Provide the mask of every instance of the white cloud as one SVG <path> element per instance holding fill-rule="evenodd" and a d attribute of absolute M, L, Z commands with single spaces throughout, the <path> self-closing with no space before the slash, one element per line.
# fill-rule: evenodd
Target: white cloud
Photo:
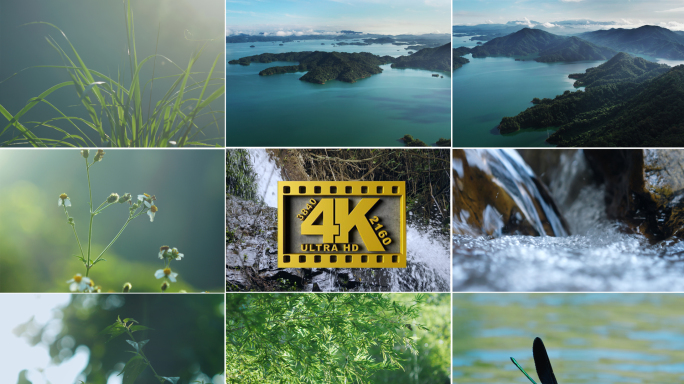
<path fill-rule="evenodd" d="M 559 26 L 552 23 L 546 22 L 545 22 L 540 25 L 544 26 L 546 28 L 550 28 L 557 27 Z"/>
<path fill-rule="evenodd" d="M 668 22 L 660 22 L 659 25 L 661 27 L 666 28 L 671 30 L 684 31 L 684 23 L 674 22 L 675 21 L 672 21 Z"/>
<path fill-rule="evenodd" d="M 486 20 L 485 23 L 488 24 L 493 24 L 495 23 L 491 20 Z"/>
<path fill-rule="evenodd" d="M 516 24 L 520 25 L 524 25 L 530 28 L 533 28 L 535 25 L 526 17 L 523 19 L 526 21 L 516 21 Z"/>
<path fill-rule="evenodd" d="M 658 13 L 675 12 L 684 12 L 684 7 L 679 7 L 681 8 L 670 9 L 670 10 L 656 11 L 654 11 Z"/>

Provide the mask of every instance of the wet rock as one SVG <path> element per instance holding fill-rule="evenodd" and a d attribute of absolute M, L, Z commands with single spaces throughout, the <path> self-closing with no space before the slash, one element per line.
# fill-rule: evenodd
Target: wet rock
<path fill-rule="evenodd" d="M 364 270 L 334 269 L 321 268 L 309 269 L 301 269 L 295 268 L 279 269 L 277 265 L 277 209 L 249 200 L 245 200 L 229 195 L 226 200 L 226 217 L 227 233 L 226 256 L 226 277 L 227 291 L 311 291 L 315 290 L 329 291 L 370 289 L 373 285 L 367 282 L 366 274 L 372 273 Z"/>
<path fill-rule="evenodd" d="M 544 185 L 516 151 L 512 150 L 473 150 L 454 150 L 452 167 L 453 173 L 453 183 L 452 187 L 453 201 L 452 221 L 454 234 L 483 235 L 498 236 L 506 234 L 563 236 L 568 234 L 568 227 Z"/>
<path fill-rule="evenodd" d="M 660 240 L 684 235 L 684 162 L 684 151 L 673 149 L 640 149 L 626 150 L 584 150 L 585 155 L 596 176 L 598 181 L 605 184 L 606 212 L 609 218 L 618 220 L 627 225 L 630 230 L 644 235 L 653 240 Z"/>

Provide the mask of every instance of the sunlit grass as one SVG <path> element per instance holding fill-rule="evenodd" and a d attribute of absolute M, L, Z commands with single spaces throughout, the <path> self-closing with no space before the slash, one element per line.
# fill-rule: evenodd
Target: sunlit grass
<path fill-rule="evenodd" d="M 136 50 L 134 20 L 129 0 L 126 1 L 125 8 L 129 66 L 129 72 L 119 70 L 115 79 L 88 67 L 63 31 L 55 25 L 45 22 L 28 23 L 47 25 L 59 31 L 69 45 L 66 50 L 52 37 L 45 38 L 64 60 L 64 65 L 42 65 L 29 68 L 58 68 L 67 70 L 71 80 L 53 85 L 36 97 L 31 98 L 19 112 L 13 114 L 0 104 L 0 113 L 8 121 L 4 127 L 0 126 L 0 146 L 29 145 L 36 147 L 58 146 L 87 147 L 105 146 L 123 147 L 209 146 L 223 138 L 222 111 L 213 111 L 209 105 L 224 95 L 225 89 L 224 78 L 215 76 L 215 70 L 221 54 L 215 58 L 209 72 L 197 72 L 192 69 L 202 54 L 204 46 L 193 54 L 185 68 L 181 67 L 166 57 L 156 52 L 139 61 Z M 88 113 L 88 118 L 69 116 L 47 99 L 54 91 L 71 86 L 75 88 L 81 104 Z M 55 116 L 45 121 L 21 121 L 30 110 L 40 104 L 46 104 L 55 111 Z M 174 65 L 180 72 L 172 76 L 153 77 L 158 57 Z M 173 83 L 153 107 L 151 95 L 155 80 L 173 79 Z M 50 129 L 64 136 L 58 139 L 39 137 L 34 131 L 41 127 Z M 146 64 L 152 65 L 152 78 L 143 84 L 139 75 Z M 100 140 L 98 144 L 87 135 L 88 130 L 96 132 Z M 207 137 L 208 127 L 215 127 L 217 133 L 216 137 Z M 69 129 L 56 126 L 58 122 L 66 122 Z M 200 125 L 199 120 L 210 120 L 208 124 Z M 19 74 L 15 73 L 3 82 Z M 130 80 L 126 83 L 126 74 Z M 196 81 L 193 76 L 202 79 Z"/>

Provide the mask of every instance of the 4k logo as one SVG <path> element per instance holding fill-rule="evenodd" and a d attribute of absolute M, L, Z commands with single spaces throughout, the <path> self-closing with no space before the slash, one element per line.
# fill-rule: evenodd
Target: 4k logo
<path fill-rule="evenodd" d="M 406 267 L 405 220 L 405 182 L 278 182 L 279 196 L 279 267 L 296 267 L 357 268 L 402 267 Z"/>

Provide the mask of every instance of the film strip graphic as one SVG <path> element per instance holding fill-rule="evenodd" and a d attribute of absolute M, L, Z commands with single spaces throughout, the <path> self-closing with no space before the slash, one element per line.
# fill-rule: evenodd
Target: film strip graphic
<path fill-rule="evenodd" d="M 278 268 L 406 268 L 406 195 L 405 182 L 391 181 L 309 181 L 303 182 L 283 181 L 278 183 Z"/>

